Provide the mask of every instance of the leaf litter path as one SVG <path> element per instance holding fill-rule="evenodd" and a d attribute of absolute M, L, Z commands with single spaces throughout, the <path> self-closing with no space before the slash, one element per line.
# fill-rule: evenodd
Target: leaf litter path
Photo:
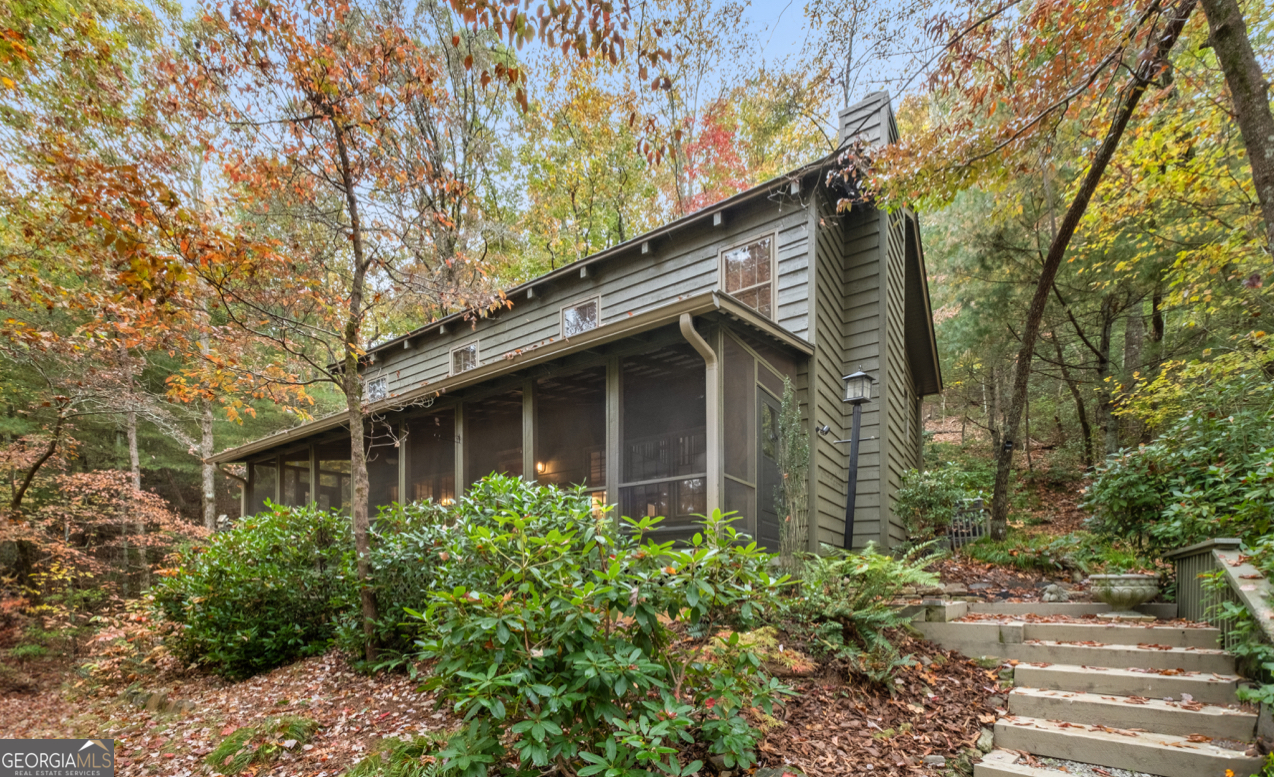
<path fill-rule="evenodd" d="M 983 668 L 954 651 L 943 650 L 932 643 L 906 636 L 900 630 L 893 635 L 900 651 L 914 659 L 911 666 L 898 668 L 893 675 L 894 693 L 859 682 L 844 683 L 833 677 L 797 685 L 798 695 L 775 714 L 787 725 L 770 733 L 760 747 L 762 765 L 797 764 L 812 777 L 937 775 L 945 773 L 945 767 L 924 763 L 925 756 L 942 755 L 950 767 L 952 759 L 974 747 L 984 728 L 993 724 L 997 716 L 996 704 L 1004 702 L 996 670 Z"/>
<path fill-rule="evenodd" d="M 295 715 L 316 719 L 321 728 L 308 744 L 283 753 L 280 759 L 256 774 L 320 776 L 339 775 L 367 755 L 379 738 L 453 729 L 457 723 L 446 712 L 435 709 L 433 696 L 416 692 L 420 682 L 401 675 L 364 676 L 354 672 L 340 653 L 332 652 L 324 656 L 307 659 L 237 684 L 202 676 L 171 681 L 166 689 L 171 699 L 192 702 L 194 709 L 184 715 L 154 712 L 127 702 L 114 693 L 76 696 L 73 687 L 67 691 L 46 690 L 38 694 L 15 694 L 0 698 L 0 738 L 97 737 L 116 738 L 118 776 L 164 775 L 174 777 L 211 773 L 202 760 L 220 740 L 241 727 L 255 725 L 272 716 Z"/>
<path fill-rule="evenodd" d="M 309 743 L 284 752 L 278 761 L 255 772 L 256 777 L 332 777 L 343 773 L 371 752 L 379 738 L 452 730 L 459 722 L 444 709 L 437 709 L 433 695 L 416 692 L 421 682 L 402 675 L 365 676 L 355 673 L 339 653 L 333 652 L 284 667 L 238 684 L 204 676 L 171 679 L 164 688 L 171 699 L 190 702 L 194 709 L 182 715 L 151 711 L 123 700 L 116 690 L 79 694 L 74 685 L 0 697 L 0 738 L 99 737 L 116 738 L 117 772 L 121 777 L 188 777 L 215 773 L 202 760 L 223 737 L 276 715 L 298 715 L 316 720 L 321 728 Z M 811 777 L 862 775 L 898 777 L 941 775 L 944 769 L 922 762 L 926 754 L 954 757 L 975 744 L 981 730 L 995 718 L 996 672 L 979 667 L 961 656 L 899 632 L 895 636 L 901 651 L 914 657 L 912 665 L 895 670 L 892 692 L 829 668 L 820 678 L 790 681 L 798 695 L 775 712 L 780 724 L 770 727 L 759 753 L 762 766 L 797 765 Z"/>

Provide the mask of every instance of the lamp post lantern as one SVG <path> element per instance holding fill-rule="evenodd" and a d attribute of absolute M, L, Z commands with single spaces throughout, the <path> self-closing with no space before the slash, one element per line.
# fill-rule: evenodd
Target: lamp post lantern
<path fill-rule="evenodd" d="M 845 387 L 843 402 L 852 404 L 852 422 L 847 483 L 847 499 L 844 530 L 843 547 L 852 550 L 855 512 L 859 442 L 862 410 L 862 405 L 871 400 L 871 388 L 873 381 L 870 375 L 860 370 L 842 377 Z"/>

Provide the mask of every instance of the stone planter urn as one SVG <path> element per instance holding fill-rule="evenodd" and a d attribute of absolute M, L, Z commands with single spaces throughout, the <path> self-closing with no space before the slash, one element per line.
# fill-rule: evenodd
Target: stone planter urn
<path fill-rule="evenodd" d="M 1155 617 L 1134 611 L 1135 607 L 1155 598 L 1159 591 L 1159 576 L 1151 574 L 1106 574 L 1089 576 L 1088 580 L 1089 588 L 1096 599 L 1111 606 L 1114 611 L 1098 615 L 1103 619 L 1151 621 Z"/>

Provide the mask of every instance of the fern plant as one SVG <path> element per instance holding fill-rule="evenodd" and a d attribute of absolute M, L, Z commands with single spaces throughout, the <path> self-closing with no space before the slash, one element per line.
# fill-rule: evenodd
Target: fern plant
<path fill-rule="evenodd" d="M 805 638 L 812 653 L 848 661 L 855 670 L 880 683 L 886 680 L 896 666 L 905 661 L 889 638 L 887 631 L 904 624 L 907 618 L 892 604 L 908 586 L 929 586 L 938 583 L 938 576 L 926 570 L 943 553 L 933 552 L 934 542 L 916 546 L 899 559 L 877 552 L 873 543 L 861 551 L 847 551 L 824 546 L 824 555 L 805 554 L 802 558 L 801 586 L 799 595 L 785 600 L 789 630 Z"/>
<path fill-rule="evenodd" d="M 284 749 L 292 748 L 307 743 L 319 728 L 319 724 L 311 719 L 298 716 L 281 716 L 268 718 L 260 725 L 240 728 L 224 738 L 212 752 L 205 758 L 205 762 L 217 773 L 224 775 L 235 775 L 255 765 L 265 765 L 274 761 Z"/>
<path fill-rule="evenodd" d="M 346 773 L 345 777 L 441 777 L 448 771 L 443 759 L 438 756 L 439 751 L 445 743 L 445 738 L 436 735 L 428 734 L 408 739 L 390 738 L 383 739 L 374 753 L 360 761 Z"/>

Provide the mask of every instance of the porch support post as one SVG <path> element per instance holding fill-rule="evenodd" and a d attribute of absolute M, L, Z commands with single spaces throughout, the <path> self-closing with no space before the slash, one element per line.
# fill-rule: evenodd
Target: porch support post
<path fill-rule="evenodd" d="M 241 506 L 240 517 L 241 519 L 247 516 L 248 508 L 255 485 L 255 473 L 256 469 L 255 465 L 249 462 L 246 466 L 246 478 L 241 489 Z"/>
<path fill-rule="evenodd" d="M 408 452 L 407 437 L 409 433 L 408 423 L 404 422 L 399 425 L 398 436 L 399 443 L 398 456 L 397 502 L 401 505 L 411 501 L 407 495 L 407 482 L 408 464 L 407 460 Z"/>
<path fill-rule="evenodd" d="M 465 460 L 466 444 L 464 418 L 464 402 L 459 402 L 455 408 L 455 442 L 454 465 L 455 469 L 454 480 L 454 498 L 458 501 L 465 488 Z"/>
<path fill-rule="evenodd" d="M 721 492 L 721 453 L 720 449 L 721 409 L 719 377 L 720 370 L 718 357 L 709 344 L 695 329 L 692 316 L 688 313 L 682 313 L 679 323 L 682 335 L 705 361 L 705 381 L 706 431 L 705 435 L 707 476 L 706 491 L 706 511 L 710 514 L 722 507 Z"/>
<path fill-rule="evenodd" d="M 522 422 L 522 442 L 523 480 L 527 482 L 536 482 L 538 475 L 536 468 L 535 447 L 535 413 L 534 380 L 529 378 L 523 381 L 522 394 L 523 405 Z"/>
<path fill-rule="evenodd" d="M 317 447 L 311 443 L 308 447 L 310 466 L 309 470 L 310 474 L 309 504 L 314 505 L 318 505 L 318 493 L 320 481 L 319 470 L 319 463 L 317 451 Z"/>
<path fill-rule="evenodd" d="M 619 357 L 613 356 L 608 358 L 606 366 L 606 438 L 605 442 L 606 470 L 606 498 L 607 504 L 616 506 L 614 517 L 618 520 L 618 514 L 622 428 L 621 423 L 621 397 L 620 362 Z"/>
<path fill-rule="evenodd" d="M 275 504 L 282 504 L 283 474 L 283 467 L 284 457 L 280 454 L 275 456 L 274 463 L 276 475 L 273 500 Z"/>

